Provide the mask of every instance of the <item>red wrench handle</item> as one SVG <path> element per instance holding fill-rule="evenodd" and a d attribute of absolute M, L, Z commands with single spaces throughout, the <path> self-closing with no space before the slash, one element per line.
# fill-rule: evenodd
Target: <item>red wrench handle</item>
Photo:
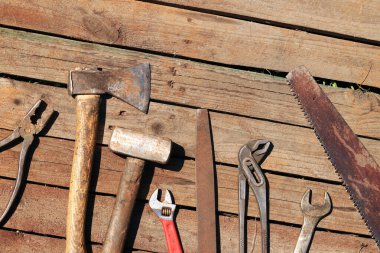
<path fill-rule="evenodd" d="M 160 219 L 164 229 L 166 241 L 169 253 L 180 253 L 184 252 L 182 250 L 181 244 L 179 240 L 178 234 L 173 220 L 166 220 Z"/>

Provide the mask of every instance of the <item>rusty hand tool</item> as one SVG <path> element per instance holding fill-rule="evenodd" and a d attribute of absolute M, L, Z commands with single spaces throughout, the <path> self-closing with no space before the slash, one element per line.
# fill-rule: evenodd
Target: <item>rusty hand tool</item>
<path fill-rule="evenodd" d="M 246 199 L 248 194 L 247 189 L 247 181 L 254 193 L 259 207 L 261 226 L 262 252 L 268 252 L 268 208 L 266 179 L 261 169 L 260 165 L 269 153 L 270 152 L 271 142 L 266 140 L 259 140 L 255 141 L 250 141 L 240 149 L 238 157 L 239 159 L 239 213 L 240 235 L 239 253 L 246 253 L 246 246 L 245 242 L 246 238 L 245 231 L 246 233 L 246 224 L 245 220 L 246 212 Z"/>
<path fill-rule="evenodd" d="M 217 253 L 216 220 L 216 202 L 215 183 L 214 164 L 209 115 L 207 109 L 197 109 L 197 129 L 196 152 L 195 163 L 196 161 L 196 179 L 197 199 L 197 203 L 198 237 L 198 253 Z"/>
<path fill-rule="evenodd" d="M 76 137 L 71 177 L 70 182 L 69 201 L 67 214 L 66 231 L 66 253 L 82 253 L 86 252 L 85 239 L 85 232 L 86 212 L 91 171 L 94 151 L 96 142 L 98 122 L 100 95 L 107 94 L 114 96 L 144 112 L 146 112 L 148 108 L 150 92 L 150 69 L 149 64 L 141 64 L 135 67 L 123 70 L 111 71 L 103 71 L 99 69 L 86 69 L 70 71 L 68 89 L 70 95 L 75 96 L 76 102 L 76 112 L 77 116 Z"/>
<path fill-rule="evenodd" d="M 149 205 L 159 218 L 163 226 L 165 234 L 166 241 L 169 253 L 183 253 L 181 245 L 174 221 L 173 220 L 175 210 L 176 206 L 172 203 L 172 199 L 169 190 L 166 190 L 165 199 L 163 203 L 158 200 L 158 189 L 156 189 L 151 196 L 149 201 Z"/>
<path fill-rule="evenodd" d="M 311 195 L 311 191 L 309 188 L 304 194 L 301 201 L 301 209 L 304 216 L 304 222 L 295 248 L 294 253 L 307 253 L 309 250 L 314 232 L 315 229 L 320 220 L 329 214 L 331 210 L 332 206 L 330 197 L 327 191 L 326 193 L 325 191 L 324 204 L 320 205 L 311 205 L 310 200 Z"/>
<path fill-rule="evenodd" d="M 28 111 L 26 115 L 21 121 L 13 132 L 7 137 L 0 141 L 0 148 L 10 143 L 20 137 L 23 139 L 22 147 L 20 152 L 18 170 L 15 187 L 14 188 L 10 198 L 0 218 L 0 223 L 1 225 L 8 215 L 20 191 L 23 178 L 24 178 L 25 168 L 25 161 L 26 155 L 33 141 L 35 136 L 45 127 L 47 122 L 52 115 L 53 111 L 52 107 L 47 104 L 41 99 L 39 99 L 32 108 Z M 42 107 L 44 103 L 46 106 L 44 112 L 42 112 L 40 119 L 37 120 L 38 116 L 38 109 Z"/>
<path fill-rule="evenodd" d="M 305 67 L 301 66 L 290 72 L 287 77 L 291 90 L 300 104 L 306 116 L 314 130 L 320 142 L 324 148 L 330 160 L 343 182 L 349 195 L 376 241 L 378 247 L 380 247 L 380 167 L 376 161 L 350 127 Z"/>
<path fill-rule="evenodd" d="M 119 128 L 115 128 L 112 133 L 109 148 L 116 153 L 131 156 L 127 158 L 126 166 L 121 177 L 115 204 L 113 210 L 107 233 L 106 239 L 103 245 L 103 253 L 119 253 L 123 252 L 125 239 L 128 234 L 128 228 L 136 198 L 138 194 L 141 179 L 144 167 L 145 160 L 156 162 L 163 164 L 167 162 L 170 156 L 172 143 L 170 139 L 139 133 L 125 129 Z"/>

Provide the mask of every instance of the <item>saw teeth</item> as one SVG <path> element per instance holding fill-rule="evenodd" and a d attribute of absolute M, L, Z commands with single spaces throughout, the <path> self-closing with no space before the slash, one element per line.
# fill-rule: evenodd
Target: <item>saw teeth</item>
<path fill-rule="evenodd" d="M 324 151 L 334 168 L 335 172 L 338 176 L 342 183 L 345 189 L 348 194 L 350 199 L 353 203 L 356 209 L 360 214 L 363 221 L 364 221 L 371 236 L 375 241 L 378 247 L 380 248 L 380 244 L 378 240 L 375 238 L 373 233 L 372 232 L 373 228 L 369 225 L 367 220 L 361 210 L 361 206 L 354 201 L 352 195 L 344 181 L 343 177 L 341 175 L 336 169 L 334 160 L 332 158 L 327 151 L 324 145 L 314 127 L 314 125 L 311 119 L 308 114 L 303 107 L 298 95 L 296 94 L 292 85 L 289 81 L 288 83 L 291 91 L 301 109 L 312 128 L 316 136 L 324 150 Z"/>

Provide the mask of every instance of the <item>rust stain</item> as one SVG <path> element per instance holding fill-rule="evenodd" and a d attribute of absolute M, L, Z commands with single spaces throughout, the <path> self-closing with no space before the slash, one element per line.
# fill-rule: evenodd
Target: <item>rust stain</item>
<path fill-rule="evenodd" d="M 342 178 L 354 202 L 360 211 L 368 226 L 376 239 L 380 240 L 380 214 L 378 210 L 380 209 L 380 168 L 374 159 L 337 110 L 320 87 L 309 73 L 305 67 L 299 67 L 290 73 L 287 77 L 291 87 L 309 118 L 313 127 L 330 158 L 335 168 Z"/>

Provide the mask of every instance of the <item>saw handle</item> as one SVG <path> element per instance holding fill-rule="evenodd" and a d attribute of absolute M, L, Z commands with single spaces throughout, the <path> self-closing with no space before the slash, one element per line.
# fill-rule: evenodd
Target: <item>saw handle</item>
<path fill-rule="evenodd" d="M 99 95 L 78 95 L 76 98 L 76 113 L 77 117 L 76 122 L 76 138 L 70 183 L 69 197 L 68 204 L 66 227 L 66 253 L 86 253 L 85 233 L 86 213 L 91 172 L 93 161 L 93 156 L 95 148 L 97 132 L 99 107 Z"/>
<path fill-rule="evenodd" d="M 139 192 L 141 177 L 143 172 L 145 161 L 140 159 L 132 158 L 128 158 L 127 160 L 125 169 L 120 180 L 118 191 L 110 222 L 109 224 L 105 241 L 103 245 L 103 253 L 120 253 L 124 252 L 125 239 L 128 234 L 128 228 L 131 218 L 136 198 Z"/>
<path fill-rule="evenodd" d="M 175 224 L 173 220 L 166 220 L 160 219 L 164 229 L 166 241 L 169 253 L 183 253 L 181 245 Z"/>

